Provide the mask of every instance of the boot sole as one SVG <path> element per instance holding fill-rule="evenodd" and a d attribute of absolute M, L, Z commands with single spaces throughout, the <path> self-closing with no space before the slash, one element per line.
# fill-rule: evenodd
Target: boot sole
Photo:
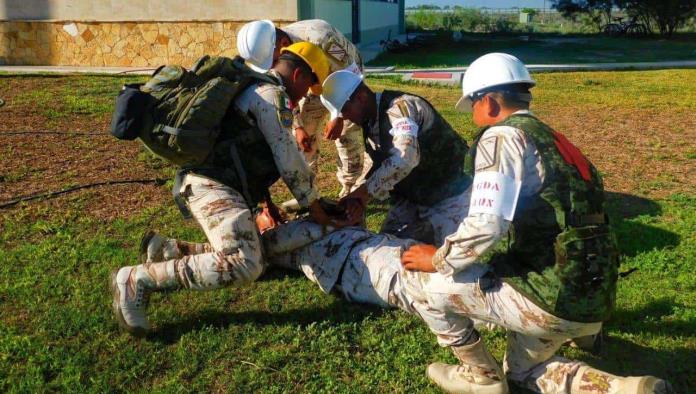
<path fill-rule="evenodd" d="M 120 305 L 120 292 L 117 281 L 117 276 L 119 269 L 117 268 L 111 272 L 111 280 L 112 304 L 113 313 L 116 320 L 120 328 L 126 331 L 132 335 L 141 338 L 146 336 L 148 332 L 146 329 L 139 327 L 133 327 L 128 325 L 124 319 Z"/>

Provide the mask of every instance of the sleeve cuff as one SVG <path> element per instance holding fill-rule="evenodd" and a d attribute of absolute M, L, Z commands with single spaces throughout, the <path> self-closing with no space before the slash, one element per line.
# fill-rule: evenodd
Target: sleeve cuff
<path fill-rule="evenodd" d="M 312 188 L 311 190 L 300 198 L 297 198 L 298 203 L 300 207 L 305 208 L 309 207 L 312 203 L 320 198 L 320 194 L 318 190 L 316 188 Z"/>
<path fill-rule="evenodd" d="M 453 267 L 447 262 L 445 258 L 448 252 L 449 248 L 447 245 L 443 245 L 442 247 L 437 250 L 435 254 L 432 258 L 432 262 L 434 267 L 438 272 L 444 276 L 450 276 L 454 274 Z"/>

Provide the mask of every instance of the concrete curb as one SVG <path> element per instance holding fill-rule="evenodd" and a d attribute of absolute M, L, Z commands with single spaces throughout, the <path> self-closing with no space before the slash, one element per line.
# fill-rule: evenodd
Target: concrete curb
<path fill-rule="evenodd" d="M 531 64 L 526 66 L 532 73 L 551 72 L 598 71 L 649 70 L 682 68 L 689 69 L 696 68 L 696 60 L 688 61 L 643 62 L 631 63 L 598 63 L 576 64 Z M 463 75 L 467 68 L 463 67 L 410 69 L 397 69 L 393 67 L 365 67 L 365 74 L 372 75 L 394 75 L 401 76 L 404 80 L 453 85 L 459 84 Z M 0 66 L 0 72 L 15 74 L 55 73 L 60 74 L 94 74 L 117 75 L 150 75 L 156 68 L 108 67 L 53 66 Z"/>

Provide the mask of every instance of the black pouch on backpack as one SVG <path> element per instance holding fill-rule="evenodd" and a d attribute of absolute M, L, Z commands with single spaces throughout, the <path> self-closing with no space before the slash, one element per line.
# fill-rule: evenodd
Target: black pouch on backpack
<path fill-rule="evenodd" d="M 144 118 L 147 114 L 148 108 L 155 99 L 150 95 L 140 90 L 141 84 L 128 84 L 123 86 L 116 100 L 115 110 L 112 117 L 111 126 L 111 134 L 115 137 L 121 140 L 133 140 L 137 138 L 143 126 Z"/>

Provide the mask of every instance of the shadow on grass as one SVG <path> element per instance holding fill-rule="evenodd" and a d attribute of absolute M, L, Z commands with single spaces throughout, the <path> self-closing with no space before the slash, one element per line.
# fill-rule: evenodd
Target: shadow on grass
<path fill-rule="evenodd" d="M 215 309 L 209 309 L 203 310 L 185 319 L 162 325 L 147 338 L 151 340 L 166 344 L 172 344 L 178 342 L 181 336 L 189 332 L 199 330 L 205 327 L 226 328 L 230 326 L 246 324 L 279 326 L 290 324 L 305 327 L 316 322 L 325 322 L 336 324 L 360 322 L 367 318 L 378 316 L 387 310 L 373 305 L 350 303 L 339 296 L 331 297 L 327 295 L 327 305 L 319 308 L 295 309 L 271 312 L 263 311 L 228 312 Z M 258 280 L 262 282 L 279 280 L 287 277 L 298 278 L 304 278 L 303 273 L 279 268 L 272 268 Z"/>
<path fill-rule="evenodd" d="M 662 215 L 661 206 L 652 200 L 629 194 L 606 192 L 607 210 L 618 240 L 620 252 L 624 255 L 631 257 L 647 251 L 664 249 L 676 246 L 680 243 L 680 235 L 652 225 L 637 223 L 634 219 L 640 216 L 648 216 L 653 217 Z"/>
<path fill-rule="evenodd" d="M 690 320 L 665 320 L 662 318 L 673 314 L 675 307 L 684 307 L 676 303 L 674 297 L 666 297 L 655 300 L 639 309 L 633 310 L 615 310 L 609 322 L 607 322 L 607 327 L 613 329 L 618 329 L 623 332 L 648 333 L 669 337 L 676 336 L 692 336 L 696 330 L 696 321 Z M 696 361 L 696 352 L 694 356 Z"/>
<path fill-rule="evenodd" d="M 601 354 L 599 358 L 586 353 L 578 357 L 579 361 L 583 361 L 597 368 L 620 376 L 630 376 L 651 375 L 666 379 L 673 385 L 676 393 L 690 393 L 696 391 L 696 373 L 692 370 L 696 362 L 696 353 L 693 348 L 664 345 L 658 348 L 653 347 L 649 348 L 636 343 L 629 338 L 634 334 L 648 333 L 658 336 L 669 338 L 692 336 L 696 329 L 696 321 L 665 321 L 660 318 L 671 314 L 674 306 L 674 300 L 669 298 L 662 298 L 654 301 L 637 310 L 617 310 L 607 324 L 610 331 L 618 331 L 628 335 L 628 339 L 609 335 L 604 338 Z"/>

